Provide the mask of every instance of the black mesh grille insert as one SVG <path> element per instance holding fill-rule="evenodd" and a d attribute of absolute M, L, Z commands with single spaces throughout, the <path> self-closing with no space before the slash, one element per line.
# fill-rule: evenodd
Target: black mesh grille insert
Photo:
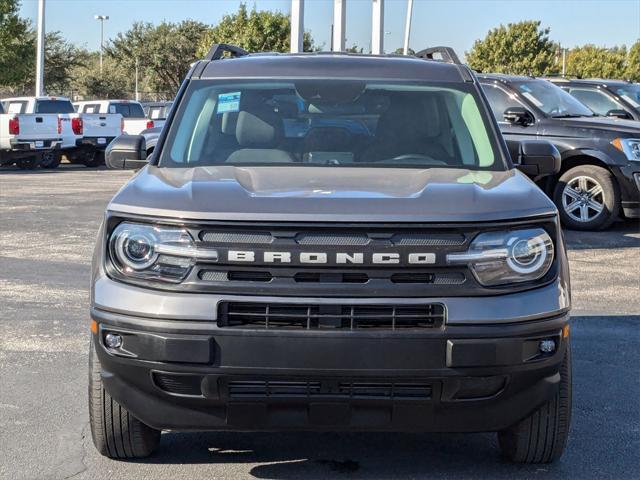
<path fill-rule="evenodd" d="M 385 329 L 389 330 L 400 329 L 422 329 L 437 328 L 445 322 L 445 310 L 443 304 L 403 305 L 340 305 L 257 303 L 221 302 L 218 314 L 218 323 L 219 327 L 274 329 L 282 328 L 307 330 L 316 329 Z"/>
<path fill-rule="evenodd" d="M 158 372 L 153 372 L 153 378 L 155 383 L 160 389 L 170 393 L 183 395 L 202 396 L 201 383 L 204 378 L 200 375 L 193 375 L 189 374 L 181 375 Z"/>
<path fill-rule="evenodd" d="M 417 382 L 369 381 L 345 381 L 341 382 L 305 381 L 256 380 L 232 380 L 227 383 L 227 391 L 230 398 L 310 398 L 327 397 L 349 399 L 377 399 L 400 400 L 427 400 L 431 398 L 432 386 L 427 383 Z"/>

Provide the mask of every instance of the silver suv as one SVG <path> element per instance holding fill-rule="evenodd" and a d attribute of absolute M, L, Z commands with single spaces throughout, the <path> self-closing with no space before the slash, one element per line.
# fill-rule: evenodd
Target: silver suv
<path fill-rule="evenodd" d="M 547 142 L 523 142 L 514 166 L 475 75 L 447 47 L 425 50 L 414 57 L 331 54 L 248 54 L 235 46 L 215 45 L 206 59 L 195 64 L 184 82 L 147 166 L 144 137 L 120 136 L 108 146 L 107 163 L 112 168 L 142 168 L 109 203 L 94 255 L 91 302 L 92 334 L 89 398 L 93 440 L 100 453 L 117 459 L 149 455 L 158 446 L 161 430 L 272 431 L 276 430 L 498 432 L 499 446 L 514 462 L 551 462 L 561 455 L 567 439 L 571 411 L 570 293 L 566 254 L 555 205 L 520 170 L 537 177 L 558 172 L 559 152 Z"/>

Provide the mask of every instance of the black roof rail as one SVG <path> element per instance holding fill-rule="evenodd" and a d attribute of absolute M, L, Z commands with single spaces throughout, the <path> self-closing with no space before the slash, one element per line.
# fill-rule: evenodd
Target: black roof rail
<path fill-rule="evenodd" d="M 433 60 L 438 60 L 440 59 L 434 58 L 434 54 L 438 54 L 442 57 L 441 61 L 458 65 L 461 65 L 462 63 L 457 55 L 454 50 L 450 47 L 440 46 L 435 47 L 427 48 L 415 53 L 415 56 L 419 58 Z"/>
<path fill-rule="evenodd" d="M 222 58 L 226 52 L 232 57 L 240 57 L 244 56 L 249 55 L 249 52 L 237 46 L 229 44 L 213 44 L 204 59 L 209 61 L 218 60 Z"/>

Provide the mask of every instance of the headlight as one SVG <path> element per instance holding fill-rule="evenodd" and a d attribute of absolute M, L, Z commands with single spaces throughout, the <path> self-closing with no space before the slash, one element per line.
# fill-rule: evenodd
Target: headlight
<path fill-rule="evenodd" d="M 463 264 L 468 265 L 480 283 L 486 286 L 490 286 L 536 280 L 544 276 L 552 265 L 554 254 L 553 242 L 547 232 L 540 227 L 522 230 L 480 233 L 472 242 L 467 252 L 447 254 L 447 263 L 456 265 Z"/>
<path fill-rule="evenodd" d="M 615 148 L 624 153 L 628 160 L 633 161 L 640 161 L 640 139 L 621 138 L 617 138 L 610 143 L 615 147 Z"/>
<path fill-rule="evenodd" d="M 109 240 L 109 251 L 112 264 L 121 275 L 129 277 L 178 283 L 186 277 L 198 258 L 204 258 L 210 261 L 217 261 L 217 252 L 212 250 L 204 250 L 197 249 L 192 238 L 186 230 L 180 228 L 139 224 L 123 222 L 115 228 Z"/>

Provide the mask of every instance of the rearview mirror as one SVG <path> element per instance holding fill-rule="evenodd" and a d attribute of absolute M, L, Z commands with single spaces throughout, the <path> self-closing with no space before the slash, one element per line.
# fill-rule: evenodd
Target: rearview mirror
<path fill-rule="evenodd" d="M 504 111 L 503 117 L 505 121 L 514 124 L 525 126 L 531 125 L 536 121 L 533 115 L 530 111 L 523 107 L 510 107 Z"/>
<path fill-rule="evenodd" d="M 607 112 L 605 116 L 615 118 L 622 119 L 632 119 L 631 115 L 627 112 L 625 110 L 619 109 L 612 109 Z"/>
<path fill-rule="evenodd" d="M 105 160 L 106 166 L 110 169 L 137 169 L 142 167 L 147 164 L 146 146 L 146 142 L 144 137 L 140 135 L 121 135 L 113 140 L 108 146 L 105 153 Z"/>
<path fill-rule="evenodd" d="M 557 148 L 551 143 L 547 141 L 529 140 L 521 141 L 518 154 L 518 168 L 524 173 L 529 176 L 536 177 L 558 174 L 561 167 L 561 156 Z"/>

